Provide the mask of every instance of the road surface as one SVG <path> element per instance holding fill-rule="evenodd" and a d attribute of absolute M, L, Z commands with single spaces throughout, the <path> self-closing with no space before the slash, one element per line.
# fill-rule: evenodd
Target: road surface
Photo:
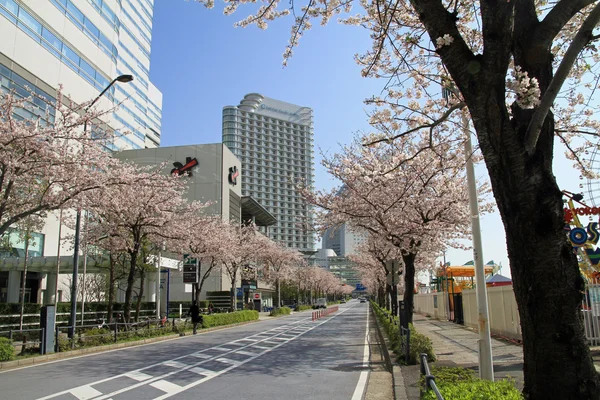
<path fill-rule="evenodd" d="M 298 313 L 291 316 L 140 346 L 43 364 L 0 373 L 0 399 L 72 400 L 205 399 L 217 400 L 248 399 L 286 399 L 361 400 L 366 383 L 368 369 L 365 351 L 368 305 L 353 301 L 340 307 L 339 311 L 316 321 L 311 321 L 311 312 Z"/>

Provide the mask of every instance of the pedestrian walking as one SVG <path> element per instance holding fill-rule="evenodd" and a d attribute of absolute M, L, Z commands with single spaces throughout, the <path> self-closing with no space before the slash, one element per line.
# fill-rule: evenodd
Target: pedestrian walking
<path fill-rule="evenodd" d="M 191 306 L 189 310 L 189 315 L 191 316 L 191 320 L 193 325 L 193 334 L 195 335 L 197 332 L 197 326 L 198 324 L 201 320 L 200 315 L 200 311 L 198 305 L 196 301 L 193 301 Z"/>
<path fill-rule="evenodd" d="M 213 314 L 214 310 L 214 304 L 213 306 L 212 302 L 209 302 L 208 310 L 209 314 Z"/>

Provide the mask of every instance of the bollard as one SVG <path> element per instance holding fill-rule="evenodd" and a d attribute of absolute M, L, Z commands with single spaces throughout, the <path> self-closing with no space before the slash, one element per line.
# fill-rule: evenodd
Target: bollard
<path fill-rule="evenodd" d="M 13 338 L 13 332 L 11 328 L 9 331 L 9 340 L 11 340 L 12 342 Z"/>

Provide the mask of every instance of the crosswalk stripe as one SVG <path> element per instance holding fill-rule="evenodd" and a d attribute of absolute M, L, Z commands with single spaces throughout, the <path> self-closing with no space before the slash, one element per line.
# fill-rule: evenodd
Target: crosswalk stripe
<path fill-rule="evenodd" d="M 160 380 L 149 384 L 153 387 L 163 391 L 167 393 L 171 393 L 178 392 L 182 390 L 182 387 L 173 383 L 169 382 L 165 380 Z"/>
<path fill-rule="evenodd" d="M 133 379 L 137 381 L 143 381 L 152 378 L 152 376 L 141 372 L 139 371 L 133 371 L 126 374 L 124 375 L 127 377 Z"/>
<path fill-rule="evenodd" d="M 90 386 L 80 386 L 82 387 L 73 388 L 75 389 L 71 390 L 71 394 L 80 400 L 92 399 L 93 398 L 102 395 L 102 392 L 99 391 L 95 389 Z"/>

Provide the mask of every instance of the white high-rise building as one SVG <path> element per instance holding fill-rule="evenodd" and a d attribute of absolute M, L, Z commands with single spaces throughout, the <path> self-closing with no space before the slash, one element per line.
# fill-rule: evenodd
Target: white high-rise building
<path fill-rule="evenodd" d="M 223 108 L 223 142 L 242 162 L 241 178 L 243 195 L 251 196 L 261 203 L 278 221 L 268 232 L 271 238 L 299 251 L 310 251 L 314 249 L 315 237 L 311 230 L 313 215 L 311 209 L 302 199 L 295 189 L 294 184 L 302 180 L 312 187 L 314 183 L 314 137 L 312 109 L 269 98 L 257 93 L 253 93 L 245 95 L 238 106 L 227 106 Z"/>
<path fill-rule="evenodd" d="M 63 93 L 76 103 L 94 100 L 118 75 L 131 74 L 135 79 L 129 83 L 115 83 L 97 104 L 99 108 L 108 109 L 119 103 L 124 102 L 107 122 L 117 135 L 114 143 L 107 144 L 114 150 L 156 147 L 160 144 L 162 94 L 149 80 L 153 4 L 152 0 L 0 0 L 0 85 L 3 91 L 13 89 L 23 96 L 28 96 L 25 86 L 52 100 L 59 85 L 63 84 Z"/>
<path fill-rule="evenodd" d="M 14 90 L 20 96 L 29 96 L 26 87 L 53 102 L 60 84 L 63 88 L 63 94 L 78 104 L 94 99 L 119 75 L 132 75 L 134 79 L 128 83 L 116 82 L 96 104 L 97 108 L 107 110 L 122 102 L 115 113 L 102 119 L 115 134 L 114 142 L 105 144 L 112 150 L 149 148 L 160 146 L 162 94 L 149 80 L 153 9 L 153 0 L 0 0 L 0 91 Z M 34 245 L 28 251 L 30 256 L 56 256 L 58 252 L 58 237 L 59 225 L 56 216 L 50 215 L 42 232 L 34 233 Z M 6 291 L 8 287 L 19 288 L 20 273 L 15 266 L 11 271 L 0 271 L 0 301 L 16 302 L 19 290 Z M 45 274 L 33 272 L 27 274 L 27 300 L 34 301 L 40 297 L 40 283 Z M 25 244 L 12 235 L 9 256 L 22 257 Z M 72 255 L 71 245 L 64 239 L 69 232 L 62 226 L 61 256 Z M 33 106 L 38 108 L 33 112 L 43 116 L 47 104 L 36 99 Z M 32 116 L 29 111 L 19 109 L 18 114 L 25 119 Z"/>
<path fill-rule="evenodd" d="M 346 257 L 357 253 L 357 249 L 361 244 L 365 243 L 368 237 L 368 233 L 364 230 L 351 228 L 345 223 L 337 227 L 328 228 L 325 232 L 322 238 L 322 249 L 333 249 L 338 256 Z"/>

